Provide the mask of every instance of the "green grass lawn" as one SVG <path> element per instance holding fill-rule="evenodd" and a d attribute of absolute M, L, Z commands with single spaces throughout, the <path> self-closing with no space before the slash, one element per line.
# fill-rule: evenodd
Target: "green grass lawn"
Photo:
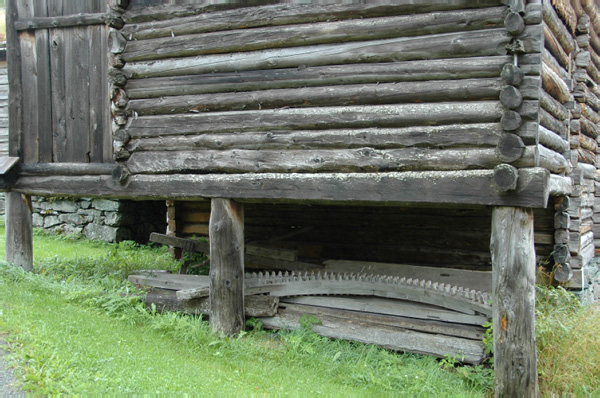
<path fill-rule="evenodd" d="M 36 393 L 103 394 L 125 393 L 130 394 L 165 393 L 227 394 L 358 395 L 390 393 L 460 395 L 481 395 L 489 391 L 491 379 L 487 369 L 455 368 L 430 357 L 399 354 L 371 346 L 327 339 L 312 333 L 309 324 L 300 331 L 275 333 L 263 331 L 258 327 L 233 339 L 220 338 L 211 333 L 207 323 L 199 318 L 174 314 L 158 314 L 146 310 L 137 297 L 126 294 L 136 290 L 124 280 L 128 272 L 137 269 L 159 268 L 172 269 L 176 266 L 164 248 L 140 247 L 130 243 L 114 244 L 59 238 L 36 232 L 34 238 L 34 273 L 26 273 L 5 263 L 0 263 L 0 331 L 8 342 L 13 365 L 25 391 Z M 4 242 L 4 229 L 0 227 L 0 239 Z"/>

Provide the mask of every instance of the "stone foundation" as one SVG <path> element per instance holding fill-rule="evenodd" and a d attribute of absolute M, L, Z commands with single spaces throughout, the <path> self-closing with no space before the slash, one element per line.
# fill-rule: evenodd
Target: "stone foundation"
<path fill-rule="evenodd" d="M 33 226 L 41 228 L 54 233 L 67 234 L 82 234 L 90 239 L 117 242 L 125 240 L 133 240 L 140 243 L 147 243 L 150 233 L 155 232 L 165 233 L 166 227 L 166 206 L 164 201 L 145 201 L 141 202 L 100 199 L 65 199 L 32 197 L 33 211 Z"/>

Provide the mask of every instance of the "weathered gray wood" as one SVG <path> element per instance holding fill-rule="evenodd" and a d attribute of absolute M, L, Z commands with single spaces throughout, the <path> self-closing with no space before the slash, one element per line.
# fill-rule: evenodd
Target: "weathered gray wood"
<path fill-rule="evenodd" d="M 186 151 L 202 149 L 224 150 L 229 149 L 303 149 L 308 150 L 319 149 L 352 148 L 368 147 L 378 149 L 410 147 L 446 148 L 459 147 L 497 147 L 503 132 L 499 123 L 478 123 L 435 126 L 418 126 L 403 128 L 371 128 L 336 130 L 308 130 L 282 131 L 278 130 L 261 132 L 225 133 L 164 137 L 141 138 L 128 141 L 127 149 L 131 152 L 158 151 Z"/>
<path fill-rule="evenodd" d="M 210 324 L 213 331 L 230 336 L 238 334 L 245 327 L 244 313 L 244 206 L 229 199 L 220 199 L 216 198 L 211 200 L 211 213 L 209 226 L 210 248 L 211 257 L 210 264 Z"/>
<path fill-rule="evenodd" d="M 68 175 L 72 176 L 95 175 L 110 175 L 113 168 L 113 164 L 97 163 L 72 163 L 62 162 L 60 163 L 42 163 L 22 165 L 20 167 L 20 171 L 25 175 L 36 175 L 41 176 L 48 175 Z"/>
<path fill-rule="evenodd" d="M 76 162 L 89 162 L 89 154 L 90 136 L 89 132 L 90 118 L 89 65 L 90 50 L 89 43 L 90 37 L 88 27 L 75 27 L 65 37 L 66 77 L 65 81 L 66 103 L 66 156 L 69 161 Z"/>
<path fill-rule="evenodd" d="M 573 36 L 563 23 L 551 4 L 547 2 L 543 2 L 543 20 L 560 44 L 566 53 L 569 54 L 575 49 L 575 42 Z"/>
<path fill-rule="evenodd" d="M 188 301 L 197 298 L 209 297 L 209 286 L 204 286 L 202 287 L 198 287 L 190 289 L 180 290 L 176 291 L 177 300 L 182 301 Z"/>
<path fill-rule="evenodd" d="M 572 193 L 573 189 L 573 185 L 572 181 L 569 177 L 565 177 L 554 174 L 550 175 L 549 190 L 551 196 L 557 196 L 568 195 Z"/>
<path fill-rule="evenodd" d="M 421 59 L 453 58 L 475 56 L 493 56 L 506 54 L 505 46 L 509 43 L 510 37 L 504 29 L 490 29 L 477 31 L 453 33 L 415 37 L 410 37 L 347 43 L 265 50 L 236 54 L 234 58 L 231 54 L 221 55 L 208 55 L 128 63 L 123 69 L 129 78 L 169 76 L 204 73 L 225 72 L 277 68 L 288 68 L 303 66 L 310 67 L 314 66 L 363 62 L 366 58 L 371 62 L 407 61 Z M 528 27 L 525 32 L 532 28 Z"/>
<path fill-rule="evenodd" d="M 106 22 L 107 15 L 103 13 L 96 13 L 94 14 L 81 14 L 62 16 L 45 17 L 23 18 L 15 22 L 14 27 L 17 31 L 40 29 L 67 28 L 74 27 L 79 27 L 91 25 L 104 25 Z"/>
<path fill-rule="evenodd" d="M 220 32 L 178 35 L 173 34 L 163 38 L 130 41 L 124 56 L 125 62 L 133 62 L 210 54 L 255 51 L 260 50 L 368 40 L 377 40 L 408 36 L 421 36 L 482 29 L 497 28 L 503 25 L 505 7 L 493 7 L 480 9 L 451 11 L 384 17 L 373 19 L 359 19 L 270 27 L 262 27 L 251 29 L 228 30 Z"/>
<path fill-rule="evenodd" d="M 543 63 L 542 68 L 543 68 L 542 79 L 542 85 L 545 91 L 551 95 L 561 103 L 564 104 L 571 100 L 571 94 L 569 88 L 566 83 L 562 80 L 560 76 L 553 71 L 546 63 Z"/>
<path fill-rule="evenodd" d="M 568 109 L 544 90 L 540 90 L 541 92 L 540 99 L 540 103 L 541 107 L 545 110 L 551 115 L 558 120 L 564 120 L 569 119 L 569 113 Z"/>
<path fill-rule="evenodd" d="M 524 152 L 525 146 L 523 142 L 520 137 L 514 134 L 503 134 L 499 142 L 497 148 L 498 154 L 499 159 L 503 162 L 512 162 L 518 160 L 522 156 Z"/>
<path fill-rule="evenodd" d="M 501 124 L 504 130 L 509 131 L 514 131 L 520 128 L 522 124 L 522 119 L 520 114 L 514 111 L 506 111 L 502 116 L 501 120 Z"/>
<path fill-rule="evenodd" d="M 66 54 L 65 31 L 58 29 L 53 29 L 49 31 L 50 49 L 50 58 L 51 72 L 50 79 L 52 90 L 52 123 L 53 149 L 54 161 L 59 162 L 70 161 L 67 151 L 67 128 L 66 103 L 67 99 L 66 84 L 66 71 L 67 65 Z M 62 12 L 62 1 L 61 3 L 60 12 Z M 53 5 L 58 6 L 58 4 Z"/>
<path fill-rule="evenodd" d="M 124 52 L 127 44 L 127 40 L 119 30 L 111 29 L 109 33 L 108 42 L 108 51 L 113 54 L 120 54 Z M 125 62 L 128 60 L 124 58 Z"/>
<path fill-rule="evenodd" d="M 471 8 L 490 7 L 497 6 L 499 1 L 491 0 L 486 0 L 474 2 L 467 0 L 456 0 L 450 3 L 443 0 L 435 0 L 424 3 L 374 4 L 280 4 L 255 8 L 238 8 L 230 10 L 219 10 L 211 3 L 188 5 L 184 6 L 166 5 L 151 7 L 133 7 L 125 13 L 124 17 L 128 25 L 128 33 L 139 32 L 137 38 L 150 37 L 156 37 L 151 33 L 165 27 L 165 36 L 169 36 L 168 27 L 172 25 L 177 30 L 179 24 L 188 26 L 186 31 L 184 26 L 178 29 L 177 34 L 186 34 L 202 29 L 192 25 L 207 25 L 204 31 L 225 30 L 249 27 L 290 24 L 314 21 L 323 21 L 353 18 L 369 18 L 390 15 L 396 15 Z M 147 36 L 143 36 L 145 29 L 149 32 Z M 265 19 L 265 14 L 270 17 Z"/>
<path fill-rule="evenodd" d="M 493 209 L 491 246 L 493 273 L 493 314 L 494 334 L 495 388 L 496 396 L 522 396 L 533 397 L 537 396 L 537 358 L 535 336 L 535 279 L 536 261 L 533 230 L 533 215 L 531 210 L 520 208 L 498 207 Z"/>
<path fill-rule="evenodd" d="M 177 299 L 175 291 L 157 288 L 153 288 L 145 297 L 145 301 L 148 308 L 151 309 L 153 304 L 158 311 L 172 311 L 181 312 L 193 315 L 206 315 L 210 316 L 210 307 L 208 298 L 203 298 L 186 301 L 181 301 Z M 245 296 L 244 301 L 245 315 L 249 317 L 268 317 L 276 315 L 279 302 L 279 298 L 270 296 L 264 296 Z"/>
<path fill-rule="evenodd" d="M 516 189 L 518 180 L 518 170 L 514 167 L 510 165 L 506 164 L 500 164 L 494 168 L 494 172 L 493 181 L 496 187 L 500 192 L 504 192 Z"/>
<path fill-rule="evenodd" d="M 434 80 L 482 78 L 490 78 L 498 76 L 502 67 L 511 59 L 506 56 L 463 58 L 436 60 L 424 60 L 401 62 L 362 64 L 330 65 L 295 69 L 273 69 L 241 72 L 217 73 L 136 79 L 129 80 L 127 84 L 127 92 L 130 98 L 154 98 L 166 96 L 261 90 L 351 84 L 358 84 Z"/>
<path fill-rule="evenodd" d="M 566 69 L 570 69 L 570 60 L 569 56 L 565 51 L 560 44 L 558 40 L 551 31 L 545 23 L 544 25 L 543 31 L 544 33 L 544 46 L 552 55 L 556 59 L 560 65 Z"/>
<path fill-rule="evenodd" d="M 482 101 L 480 102 L 448 102 L 413 104 L 310 108 L 292 108 L 246 112 L 242 111 L 230 112 L 218 112 L 178 115 L 156 116 L 141 116 L 133 120 L 127 130 L 131 137 L 151 137 L 190 134 L 209 131 L 213 133 L 222 132 L 260 131 L 310 129 L 324 129 L 379 127 L 402 127 L 418 125 L 462 124 L 466 120 L 472 123 L 481 123 L 498 122 L 504 109 L 498 101 Z"/>
<path fill-rule="evenodd" d="M 525 23 L 521 15 L 515 12 L 510 12 L 506 17 L 504 21 L 504 25 L 507 30 L 511 35 L 516 36 L 523 32 L 525 28 Z"/>
<path fill-rule="evenodd" d="M 286 304 L 288 303 L 310 305 L 321 307 L 341 309 L 369 313 L 373 313 L 390 315 L 413 318 L 480 326 L 490 319 L 482 314 L 469 315 L 424 304 L 418 304 L 413 302 L 374 297 L 367 297 L 321 296 L 296 296 L 298 297 L 280 298 L 280 302 Z"/>
<path fill-rule="evenodd" d="M 89 125 L 88 129 L 90 138 L 89 149 L 89 162 L 103 162 L 111 159 L 111 145 L 109 125 L 108 105 L 108 86 L 106 78 L 108 68 L 107 64 L 106 43 L 106 26 L 88 27 L 88 33 L 90 38 L 89 45 L 89 64 L 88 68 L 89 72 Z"/>
<path fill-rule="evenodd" d="M 7 41 L 7 66 L 9 81 L 9 141 L 8 145 L 9 155 L 15 157 L 22 157 L 22 152 L 21 146 L 23 131 L 23 82 L 21 74 L 22 63 L 20 54 L 21 48 L 19 41 L 19 36 L 15 30 L 9 28 L 6 29 Z M 19 17 L 18 4 L 18 0 L 10 0 L 6 2 L 6 27 L 12 26 Z"/>
<path fill-rule="evenodd" d="M 145 115 L 234 110 L 253 110 L 287 107 L 301 107 L 382 104 L 448 101 L 469 101 L 500 97 L 504 105 L 512 109 L 516 108 L 522 104 L 522 96 L 516 88 L 509 86 L 500 91 L 503 85 L 500 79 L 464 79 L 460 80 L 425 81 L 351 85 L 320 87 L 267 90 L 246 93 L 242 96 L 238 93 L 211 94 L 164 97 L 153 99 L 130 100 L 127 109 L 141 116 Z"/>
<path fill-rule="evenodd" d="M 372 344 L 377 344 L 390 349 L 438 356 L 442 357 L 446 355 L 455 356 L 466 362 L 477 363 L 483 359 L 483 348 L 480 342 L 429 332 L 423 333 L 416 330 L 427 327 L 422 324 L 418 324 L 418 320 L 396 317 L 387 317 L 383 315 L 369 315 L 362 313 L 352 314 L 352 311 L 345 311 L 300 305 L 287 304 L 285 309 L 280 309 L 277 316 L 270 318 L 261 318 L 261 322 L 268 328 L 294 329 L 300 327 L 300 317 L 304 314 L 312 315 L 321 320 L 321 324 L 310 326 L 315 332 L 326 337 L 347 339 Z M 436 330 L 441 330 L 439 326 L 435 325 Z M 386 323 L 381 322 L 382 317 Z"/>
<path fill-rule="evenodd" d="M 539 142 L 543 145 L 559 153 L 563 153 L 569 150 L 570 147 L 569 142 L 563 139 L 557 134 L 541 125 L 539 125 Z"/>
<path fill-rule="evenodd" d="M 22 155 L 21 157 L 24 163 L 35 163 L 39 161 L 39 133 L 38 110 L 40 106 L 38 99 L 38 63 L 36 49 L 36 41 L 35 32 L 22 32 L 19 36 L 20 48 L 22 85 L 22 94 L 23 100 L 22 104 L 24 116 L 22 122 L 22 138 L 21 147 Z"/>
<path fill-rule="evenodd" d="M 381 172 L 392 171 L 490 169 L 503 162 L 520 159 L 524 146 L 518 136 L 512 135 L 519 142 L 511 142 L 494 149 L 448 149 L 440 150 L 420 148 L 407 148 L 383 150 L 368 148 L 300 151 L 260 150 L 239 150 L 170 152 L 134 152 L 127 162 L 127 167 L 132 174 L 199 173 L 272 173 L 343 172 L 377 171 Z"/>
<path fill-rule="evenodd" d="M 21 267 L 27 271 L 31 271 L 33 267 L 33 245 L 31 197 L 14 192 L 7 192 L 5 197 L 6 219 L 6 261 L 15 265 Z"/>
<path fill-rule="evenodd" d="M 540 124 L 542 126 L 558 135 L 562 139 L 566 139 L 568 136 L 568 126 L 562 121 L 556 119 L 542 108 L 541 108 L 539 112 Z"/>
<path fill-rule="evenodd" d="M 506 63 L 502 69 L 501 76 L 506 83 L 510 85 L 518 85 L 522 82 L 524 75 L 522 69 L 517 66 L 511 63 Z"/>
<path fill-rule="evenodd" d="M 78 197 L 102 195 L 108 197 L 142 200 L 179 199 L 190 200 L 214 197 L 230 197 L 243 200 L 262 199 L 285 201 L 300 200 L 310 202 L 376 202 L 391 204 L 411 202 L 418 203 L 451 203 L 524 206 L 529 207 L 547 207 L 549 173 L 546 169 L 537 168 L 519 170 L 520 176 L 517 190 L 500 195 L 492 185 L 493 170 L 454 171 L 444 172 L 367 173 L 277 174 L 215 175 L 138 175 L 130 177 L 125 186 L 116 186 L 111 177 L 95 176 L 72 177 L 62 176 L 36 177 L 21 177 L 12 189 L 25 193 L 46 195 L 55 194 Z"/>

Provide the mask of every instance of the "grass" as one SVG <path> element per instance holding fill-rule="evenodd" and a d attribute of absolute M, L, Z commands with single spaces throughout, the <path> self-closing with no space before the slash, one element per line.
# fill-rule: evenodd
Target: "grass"
<path fill-rule="evenodd" d="M 488 393 L 491 379 L 488 374 L 454 366 L 451 362 L 417 355 L 402 355 L 372 346 L 327 339 L 312 333 L 309 318 L 300 331 L 275 333 L 263 331 L 258 323 L 253 323 L 254 329 L 234 339 L 220 338 L 211 333 L 207 323 L 199 318 L 174 314 L 159 314 L 146 310 L 138 298 L 127 294 L 136 289 L 123 280 L 128 271 L 143 268 L 171 268 L 175 266 L 165 249 L 141 247 L 130 243 L 115 245 L 78 239 L 57 238 L 37 231 L 34 238 L 35 267 L 32 274 L 6 264 L 0 264 L 0 332 L 7 334 L 13 364 L 27 392 L 46 394 L 133 394 L 166 393 L 221 394 L 359 395 L 390 393 L 456 395 L 479 395 Z"/>

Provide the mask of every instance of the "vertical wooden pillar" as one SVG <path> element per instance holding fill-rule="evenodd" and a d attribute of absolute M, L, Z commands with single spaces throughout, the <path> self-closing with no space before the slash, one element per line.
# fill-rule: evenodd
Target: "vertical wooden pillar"
<path fill-rule="evenodd" d="M 33 266 L 32 224 L 32 216 L 31 201 L 30 197 L 16 192 L 7 192 L 5 200 L 6 218 L 6 261 L 21 267 L 28 271 L 32 270 Z"/>
<path fill-rule="evenodd" d="M 493 271 L 493 312 L 495 375 L 495 395 L 505 397 L 536 397 L 538 388 L 537 359 L 535 331 L 535 286 L 536 258 L 534 245 L 533 214 L 531 209 L 508 207 L 495 207 L 492 216 L 491 251 Z"/>
<path fill-rule="evenodd" d="M 242 205 L 228 199 L 213 199 L 211 203 L 211 209 L 209 229 L 210 252 L 210 323 L 213 331 L 231 336 L 240 332 L 244 327 L 244 213 Z"/>

